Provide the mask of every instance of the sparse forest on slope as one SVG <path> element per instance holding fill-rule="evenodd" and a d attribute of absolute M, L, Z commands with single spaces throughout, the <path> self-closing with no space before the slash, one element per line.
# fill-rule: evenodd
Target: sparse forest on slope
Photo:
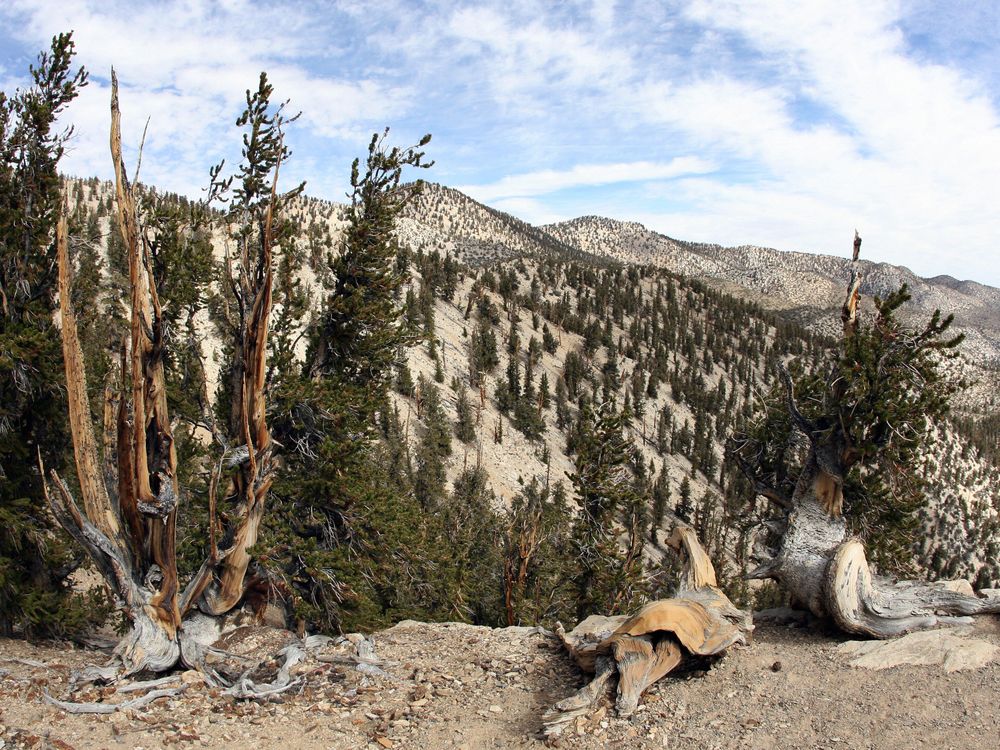
<path fill-rule="evenodd" d="M 590 217 L 555 228 L 537 229 L 442 186 L 401 185 L 398 166 L 421 166 L 417 151 L 387 150 L 376 135 L 366 165 L 355 163 L 351 206 L 269 193 L 265 174 L 285 157 L 249 152 L 268 164 L 239 173 L 234 215 L 122 181 L 114 192 L 98 180 L 66 180 L 68 242 L 74 290 L 62 289 L 64 336 L 79 487 L 58 483 L 54 505 L 66 527 L 91 539 L 69 496 L 80 490 L 91 523 L 108 538 L 119 532 L 102 526 L 102 480 L 119 475 L 136 481 L 117 485 L 131 538 L 108 577 L 133 579 L 118 595 L 147 597 L 165 626 L 166 641 L 190 608 L 215 617 L 237 607 L 296 621 L 300 629 L 370 629 L 407 617 L 499 624 L 549 623 L 595 611 L 617 613 L 671 589 L 674 571 L 664 563 L 662 536 L 675 518 L 692 524 L 734 601 L 762 603 L 782 593 L 745 584 L 753 536 L 770 518 L 749 501 L 754 491 L 726 457 L 725 438 L 758 413 L 780 367 L 791 364 L 809 374 L 832 344 L 823 334 L 754 302 L 787 287 L 819 293 L 837 274 L 833 258 L 813 261 L 813 277 L 765 271 L 786 256 L 725 251 L 675 242 L 633 225 Z M 998 581 L 998 491 L 989 424 L 970 408 L 956 424 L 941 419 L 934 429 L 945 448 L 906 458 L 923 471 L 929 501 L 875 522 L 847 514 L 882 568 L 968 576 L 984 587 Z M 752 278 L 727 295 L 703 280 L 720 274 L 724 261 Z M 239 124 L 267 131 L 266 96 L 260 95 Z M 65 442 L 55 441 L 44 461 L 63 475 L 71 457 Z M 168 533 L 147 543 L 141 529 L 146 515 L 168 518 Z M 927 285 L 979 299 L 989 289 L 937 282 Z M 39 225 L 38 251 L 51 252 L 53 222 Z M 11 606 L 5 615 L 10 630 L 27 627 L 31 619 Z M 869 270 L 877 288 L 893 286 L 883 269 Z M 68 300 L 88 300 L 73 327 Z M 122 344 L 115 327 L 128 319 L 132 336 Z M 86 432 L 91 419 L 104 427 L 100 442 Z M 130 438 L 141 417 L 147 439 Z M 667 257 L 681 265 L 684 275 L 663 267 Z M 178 496 L 187 512 L 173 518 Z"/>
<path fill-rule="evenodd" d="M 304 616 L 344 625 L 383 623 L 408 614 L 428 619 L 442 616 L 488 623 L 550 621 L 575 609 L 565 566 L 571 561 L 573 485 L 581 412 L 613 398 L 634 451 L 627 470 L 643 503 L 641 513 L 617 516 L 620 533 L 649 539 L 641 553 L 651 572 L 638 576 L 643 592 L 669 584 L 669 573 L 651 574 L 662 555 L 656 534 L 674 516 L 693 522 L 736 598 L 750 596 L 743 582 L 754 518 L 738 511 L 747 488 L 724 459 L 725 436 L 752 415 L 782 362 L 798 357 L 808 366 L 829 342 L 753 304 L 652 266 L 607 264 L 547 252 L 525 240 L 488 266 L 467 266 L 447 253 L 455 249 L 442 226 L 463 226 L 459 239 L 496 232 L 497 215 L 462 201 L 465 213 L 440 198 L 460 194 L 431 187 L 438 200 L 438 216 L 419 226 L 414 202 L 409 205 L 396 263 L 412 276 L 400 289 L 400 307 L 409 342 L 395 359 L 391 411 L 382 413 L 378 454 L 398 497 L 412 496 L 417 503 L 405 513 L 444 519 L 428 538 L 447 533 L 451 547 L 473 556 L 432 563 L 416 546 L 413 575 L 430 575 L 430 563 L 440 578 L 440 590 L 431 602 L 417 592 L 388 600 L 373 590 L 357 599 L 375 572 L 343 567 L 342 554 L 358 555 L 322 533 L 301 553 L 288 581 L 327 580 L 297 607 Z M 929 507 L 916 513 L 907 526 L 916 567 L 936 575 L 967 576 L 983 587 L 997 580 L 998 491 L 992 462 L 944 421 L 936 427 L 942 449 L 921 459 L 927 471 Z M 317 309 L 328 272 L 307 261 L 336 249 L 345 213 L 339 205 L 303 200 L 293 206 L 305 269 L 295 273 L 307 309 Z M 366 536 L 386 540 L 383 511 L 394 503 L 373 497 L 350 502 L 344 529 L 375 558 Z M 528 558 L 522 578 L 504 582 L 502 556 L 518 551 L 517 535 L 540 532 L 552 543 Z M 76 226 L 103 225 L 102 213 L 104 185 L 88 181 L 72 183 L 79 205 Z M 287 544 L 267 531 L 268 557 L 276 560 Z M 460 540 L 473 516 L 486 523 L 478 537 Z M 313 484 L 313 496 L 344 491 L 324 481 Z M 312 475 L 344 477 L 336 462 Z M 313 501 L 295 511 L 320 521 Z M 281 480 L 275 495 L 299 506 Z M 478 574 L 461 576 L 458 569 L 476 559 Z M 409 246 L 418 225 L 423 239 Z M 541 510 L 537 527 L 524 525 Z M 858 530 L 878 537 L 878 527 Z M 206 393 L 216 388 L 209 372 Z M 462 216 L 446 225 L 441 216 Z M 324 520 L 315 529 L 336 529 Z"/>
<path fill-rule="evenodd" d="M 636 224 L 599 217 L 585 217 L 543 227 L 550 235 L 589 252 L 628 262 L 648 263 L 688 276 L 692 276 L 730 293 L 749 296 L 767 308 L 775 310 L 816 332 L 830 335 L 836 333 L 836 310 L 849 275 L 849 260 L 841 257 L 782 251 L 754 246 L 727 247 L 675 240 Z M 958 281 L 946 275 L 924 280 L 902 267 L 862 260 L 865 280 L 861 289 L 870 312 L 873 297 L 885 298 L 906 283 L 913 300 L 901 314 L 907 322 L 917 324 L 939 309 L 956 315 L 955 330 L 965 334 L 963 375 L 970 384 L 956 399 L 956 405 L 981 415 L 996 410 L 1000 378 L 1000 290 L 970 281 Z"/>

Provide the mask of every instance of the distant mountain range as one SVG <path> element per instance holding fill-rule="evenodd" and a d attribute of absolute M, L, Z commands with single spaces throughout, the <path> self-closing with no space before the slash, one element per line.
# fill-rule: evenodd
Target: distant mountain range
<path fill-rule="evenodd" d="M 474 267 L 519 256 L 542 256 L 553 253 L 574 258 L 605 258 L 627 263 L 651 264 L 685 276 L 696 278 L 732 295 L 751 299 L 817 332 L 834 334 L 839 323 L 839 310 L 850 276 L 850 261 L 845 257 L 792 252 L 748 245 L 733 247 L 681 241 L 650 230 L 640 224 L 590 215 L 555 224 L 535 226 L 476 201 L 455 189 L 429 183 L 424 193 L 408 208 L 399 230 L 400 238 L 412 246 L 448 252 Z M 972 382 L 958 405 L 978 411 L 998 409 L 1000 385 L 1000 289 L 971 281 L 960 281 L 946 275 L 923 279 L 904 267 L 865 260 L 862 247 L 863 293 L 869 304 L 873 296 L 885 296 L 906 283 L 914 300 L 902 312 L 915 326 L 928 319 L 935 309 L 955 316 L 954 330 L 965 334 L 963 375 Z"/>

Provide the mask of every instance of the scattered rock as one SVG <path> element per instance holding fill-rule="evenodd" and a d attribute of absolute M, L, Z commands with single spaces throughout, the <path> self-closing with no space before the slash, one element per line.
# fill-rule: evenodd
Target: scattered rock
<path fill-rule="evenodd" d="M 205 679 L 202 673 L 196 670 L 188 670 L 179 675 L 182 682 L 188 685 L 201 685 L 205 684 Z"/>
<path fill-rule="evenodd" d="M 850 662 L 852 666 L 875 670 L 881 670 L 904 665 L 940 665 L 948 673 L 959 671 L 978 669 L 992 662 L 1000 652 L 1000 647 L 983 640 L 969 637 L 971 628 L 947 628 L 909 634 L 897 639 L 882 641 L 848 641 L 838 647 L 839 652 L 853 658 Z"/>

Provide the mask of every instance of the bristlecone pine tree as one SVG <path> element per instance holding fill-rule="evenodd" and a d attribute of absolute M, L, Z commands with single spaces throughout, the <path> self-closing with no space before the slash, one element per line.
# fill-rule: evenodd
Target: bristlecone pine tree
<path fill-rule="evenodd" d="M 880 534 L 868 534 L 881 547 L 892 543 L 893 533 L 904 532 L 918 486 L 913 479 L 913 460 L 926 441 L 930 422 L 944 413 L 955 386 L 939 370 L 940 357 L 948 355 L 962 339 L 944 337 L 952 319 L 936 312 L 923 330 L 909 330 L 896 319 L 895 312 L 909 297 L 905 287 L 876 304 L 876 317 L 869 324 L 858 320 L 862 270 L 858 261 L 861 239 L 855 235 L 851 281 L 842 310 L 843 335 L 825 373 L 800 377 L 796 384 L 783 368 L 784 399 L 773 399 L 762 419 L 748 430 L 732 437 L 728 452 L 753 485 L 754 492 L 778 508 L 777 516 L 768 520 L 756 551 L 760 565 L 750 576 L 776 579 L 797 602 L 819 617 L 831 617 L 843 631 L 885 638 L 937 625 L 954 616 L 1000 611 L 1000 589 L 975 594 L 967 584 L 900 582 L 872 575 L 863 542 L 848 531 L 862 531 L 874 521 L 883 527 Z M 794 430 L 806 437 L 804 452 L 795 451 Z M 867 487 L 865 495 L 850 496 L 851 487 Z"/>
<path fill-rule="evenodd" d="M 591 410 L 589 406 L 581 410 L 575 447 L 575 472 L 570 478 L 580 498 L 580 516 L 575 525 L 573 534 L 579 568 L 577 580 L 577 615 L 580 620 L 595 612 L 619 613 L 630 609 L 644 594 L 642 550 L 644 535 L 640 515 L 634 512 L 646 499 L 636 492 L 632 470 L 635 460 L 635 448 L 624 432 L 624 416 L 610 400 Z M 626 525 L 624 544 L 621 538 L 621 524 Z"/>
<path fill-rule="evenodd" d="M 287 559 L 280 574 L 290 590 L 299 624 L 330 630 L 378 622 L 383 618 L 421 616 L 418 608 L 408 610 L 403 586 L 385 581 L 393 566 L 406 567 L 421 535 L 418 507 L 407 493 L 393 487 L 375 442 L 381 415 L 387 424 L 390 409 L 388 395 L 395 364 L 400 376 L 397 388 L 412 394 L 414 387 L 401 350 L 410 337 L 398 303 L 407 274 L 393 230 L 397 215 L 421 190 L 422 182 L 401 183 L 405 170 L 432 167 L 422 150 L 432 138 L 428 134 L 412 147 L 389 146 L 388 129 L 371 137 L 366 159 L 353 162 L 348 223 L 338 254 L 330 254 L 325 275 L 333 281 L 308 333 L 305 363 L 291 367 L 275 393 L 274 437 L 286 447 L 283 470 L 274 491 L 281 503 L 274 523 L 268 531 L 269 543 Z"/>
<path fill-rule="evenodd" d="M 116 178 L 117 217 L 128 260 L 130 296 L 130 335 L 121 360 L 122 386 L 113 430 L 106 431 L 105 454 L 114 457 L 102 468 L 90 416 L 84 365 L 71 298 L 66 218 L 62 218 L 57 229 L 60 310 L 70 421 L 83 508 L 82 512 L 67 485 L 54 470 L 47 500 L 59 521 L 90 554 L 123 606 L 130 627 L 115 651 L 120 672 L 161 671 L 180 663 L 202 667 L 205 641 L 214 640 L 211 625 L 222 615 L 244 603 L 257 604 L 244 594 L 261 588 L 248 571 L 274 473 L 273 445 L 266 420 L 265 378 L 269 320 L 272 303 L 272 259 L 281 221 L 279 214 L 289 197 L 277 194 L 277 171 L 288 153 L 283 144 L 282 128 L 289 118 L 269 101 L 273 90 L 262 73 L 257 91 L 247 91 L 247 107 L 237 124 L 245 128 L 242 166 L 233 179 L 219 180 L 220 166 L 212 171 L 213 197 L 224 193 L 236 181 L 229 213 L 236 253 L 227 262 L 234 326 L 229 344 L 227 420 L 215 430 L 217 442 L 225 449 L 213 477 L 209 500 L 209 555 L 183 592 L 177 579 L 176 518 L 184 496 L 178 481 L 177 453 L 168 408 L 164 365 L 169 343 L 151 261 L 152 233 L 145 231 L 134 188 L 127 176 L 121 148 L 117 77 L 112 71 L 111 148 Z M 209 628 L 180 627 L 197 617 L 208 620 Z M 223 481 L 223 513 L 216 508 L 216 494 Z"/>
<path fill-rule="evenodd" d="M 54 317 L 56 280 L 54 235 L 61 193 L 57 165 L 70 131 L 56 131 L 55 120 L 88 81 L 84 69 L 71 70 L 74 46 L 68 33 L 54 37 L 50 51 L 41 54 L 37 65 L 31 68 L 32 86 L 9 97 L 0 92 L 0 634 L 9 635 L 16 630 L 33 635 L 64 632 L 86 623 L 86 608 L 70 602 L 69 576 L 81 562 L 62 534 L 56 534 L 44 506 L 36 461 L 38 452 L 48 465 L 59 466 L 68 447 L 64 394 L 60 375 L 62 357 Z"/>

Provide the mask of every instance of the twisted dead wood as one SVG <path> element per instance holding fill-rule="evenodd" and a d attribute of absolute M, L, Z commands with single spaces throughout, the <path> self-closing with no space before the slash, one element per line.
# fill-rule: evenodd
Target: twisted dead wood
<path fill-rule="evenodd" d="M 848 536 L 847 525 L 842 515 L 844 475 L 858 456 L 846 428 L 840 438 L 830 439 L 830 433 L 806 419 L 797 408 L 790 375 L 782 368 L 789 414 L 795 426 L 809 439 L 809 451 L 791 498 L 776 498 L 757 482 L 757 492 L 787 512 L 776 549 L 765 549 L 757 557 L 760 564 L 748 577 L 777 579 L 797 603 L 818 617 L 831 618 L 844 631 L 876 638 L 888 638 L 954 621 L 958 618 L 985 613 L 1000 613 L 1000 590 L 987 590 L 977 594 L 967 582 L 930 583 L 917 581 L 896 582 L 872 575 L 862 542 Z M 855 232 L 850 279 L 841 313 L 844 340 L 857 334 L 860 288 L 864 276 L 859 260 L 861 239 Z M 844 378 L 831 385 L 835 401 L 843 394 Z M 754 479 L 744 463 L 740 467 Z"/>
<path fill-rule="evenodd" d="M 168 409 L 165 369 L 167 342 L 156 284 L 151 272 L 151 238 L 142 225 L 135 189 L 128 178 L 122 153 L 117 77 L 112 70 L 110 149 L 114 165 L 118 222 L 128 261 L 130 289 L 130 322 L 121 353 L 121 393 L 106 392 L 103 423 L 104 462 L 99 459 L 86 390 L 86 373 L 71 298 L 71 269 L 65 216 L 58 223 L 59 300 L 71 430 L 83 508 L 82 512 L 65 481 L 54 472 L 45 496 L 57 520 L 87 550 L 119 601 L 131 626 L 116 648 L 114 662 L 100 671 L 101 678 L 170 669 L 179 664 L 204 670 L 207 679 L 220 683 L 219 675 L 204 662 L 221 630 L 220 621 L 205 627 L 206 615 L 217 619 L 241 604 L 247 587 L 248 549 L 255 544 L 273 474 L 271 439 L 266 420 L 265 379 L 269 317 L 272 304 L 272 226 L 279 161 L 275 168 L 257 245 L 245 243 L 240 261 L 239 293 L 248 311 L 235 343 L 241 354 L 234 410 L 246 455 L 233 472 L 228 497 L 231 505 L 220 551 L 215 543 L 216 522 L 214 496 L 219 472 L 212 479 L 212 542 L 209 558 L 183 593 L 179 589 L 176 542 L 176 515 L 182 497 L 177 479 L 178 462 Z"/>
<path fill-rule="evenodd" d="M 594 679 L 575 694 L 559 702 L 543 716 L 545 736 L 550 739 L 558 736 L 571 724 L 590 716 L 615 684 L 613 678 L 618 676 L 616 707 L 620 717 L 634 713 L 643 692 L 651 685 L 668 674 L 688 656 L 712 656 L 724 653 L 732 645 L 749 643 L 753 628 L 751 613 L 736 608 L 718 587 L 714 568 L 691 527 L 678 523 L 667 542 L 685 559 L 677 594 L 672 599 L 650 602 L 631 617 L 591 615 L 567 634 L 559 624 L 555 631 L 582 671 L 596 675 Z"/>

